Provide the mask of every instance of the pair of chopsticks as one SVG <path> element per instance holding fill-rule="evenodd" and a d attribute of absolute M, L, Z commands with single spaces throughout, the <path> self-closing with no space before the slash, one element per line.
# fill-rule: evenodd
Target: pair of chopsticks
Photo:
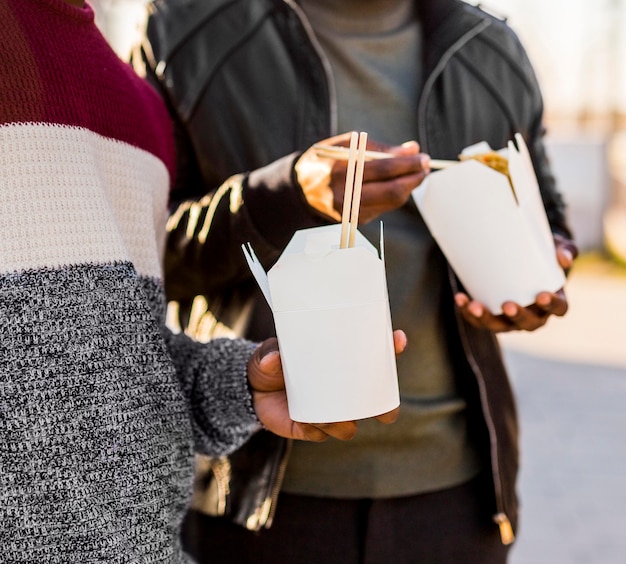
<path fill-rule="evenodd" d="M 345 154 L 348 161 L 345 186 L 344 199 L 342 214 L 342 221 L 340 245 L 340 249 L 354 246 L 356 229 L 358 222 L 364 165 L 366 156 L 367 133 L 363 131 L 359 134 L 352 132 L 350 140 L 350 145 L 348 149 L 344 148 L 341 154 Z M 340 147 L 332 147 L 336 150 Z"/>
<path fill-rule="evenodd" d="M 336 160 L 349 160 L 349 155 L 350 149 L 345 147 L 320 144 L 315 144 L 313 147 L 317 156 L 324 158 L 328 158 Z M 451 160 L 431 159 L 430 164 L 430 169 L 443 169 L 458 163 L 461 161 Z M 395 156 L 389 153 L 374 151 L 366 151 L 364 153 L 364 160 L 368 161 L 380 159 L 392 158 Z"/>

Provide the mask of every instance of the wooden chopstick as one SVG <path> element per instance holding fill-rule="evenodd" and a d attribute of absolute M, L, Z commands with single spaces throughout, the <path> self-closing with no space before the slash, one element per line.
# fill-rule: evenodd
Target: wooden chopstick
<path fill-rule="evenodd" d="M 348 242 L 348 234 L 351 208 L 357 155 L 357 150 L 358 136 L 357 132 L 352 132 L 350 142 L 350 146 L 347 150 L 348 163 L 346 176 L 342 214 L 342 222 L 340 244 L 341 249 L 347 248 Z"/>
<path fill-rule="evenodd" d="M 348 247 L 354 247 L 356 231 L 358 221 L 360 206 L 365 156 L 367 141 L 367 133 L 362 131 L 359 135 L 359 141 L 356 165 L 355 181 L 352 199 L 350 225 L 350 233 Z"/>
<path fill-rule="evenodd" d="M 345 147 L 319 144 L 315 144 L 313 147 L 317 155 L 321 157 L 334 159 L 335 160 L 347 160 L 349 155 L 349 149 Z M 392 158 L 393 154 L 374 151 L 368 151 L 366 150 L 364 154 L 365 160 L 375 160 L 379 159 Z"/>
<path fill-rule="evenodd" d="M 320 144 L 316 144 L 312 146 L 315 150 L 317 156 L 324 158 L 328 158 L 336 160 L 348 160 L 349 154 L 349 149 L 345 147 Z M 453 160 L 431 159 L 430 164 L 430 169 L 443 169 L 456 164 L 457 164 L 461 161 Z M 365 161 L 392 158 L 395 156 L 393 154 L 375 151 L 368 151 L 366 150 L 364 155 Z"/>
<path fill-rule="evenodd" d="M 462 161 L 453 160 L 431 159 L 430 164 L 430 168 L 435 170 L 448 168 L 449 167 L 460 163 Z"/>

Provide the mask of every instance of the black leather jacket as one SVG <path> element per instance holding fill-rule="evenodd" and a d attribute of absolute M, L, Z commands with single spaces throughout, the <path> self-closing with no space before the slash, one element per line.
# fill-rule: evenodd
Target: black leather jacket
<path fill-rule="evenodd" d="M 248 298 L 258 293 L 240 249 L 242 243 L 250 242 L 266 268 L 272 265 L 296 229 L 318 225 L 329 221 L 308 206 L 294 179 L 293 160 L 310 145 L 337 133 L 334 87 L 326 59 L 302 11 L 293 0 L 155 0 L 148 26 L 149 43 L 143 47 L 147 73 L 170 105 L 178 127 L 180 159 L 174 202 L 207 196 L 197 202 L 174 207 L 166 256 L 166 281 L 169 298 L 186 304 L 196 295 L 206 296 L 216 318 L 232 326 Z M 455 159 L 463 147 L 484 140 L 495 148 L 504 147 L 517 131 L 524 135 L 533 160 L 552 230 L 571 240 L 561 200 L 544 151 L 541 95 L 528 58 L 516 36 L 504 22 L 459 0 L 422 0 L 417 2 L 423 27 L 425 80 L 418 107 L 419 142 L 423 151 L 442 159 Z M 493 479 L 493 514 L 505 537 L 509 523 L 515 528 L 517 517 L 516 478 L 518 467 L 517 420 L 513 395 L 494 333 L 471 327 L 456 313 L 451 296 L 459 283 L 450 272 L 450 300 L 441 313 L 448 317 L 449 341 L 459 377 L 459 385 L 468 400 L 470 420 Z M 274 332 L 270 313 L 262 299 L 256 301 L 243 334 L 261 340 Z"/>

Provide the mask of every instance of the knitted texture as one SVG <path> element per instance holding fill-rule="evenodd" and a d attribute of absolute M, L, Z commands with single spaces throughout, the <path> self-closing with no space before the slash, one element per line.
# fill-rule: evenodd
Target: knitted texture
<path fill-rule="evenodd" d="M 245 375 L 253 343 L 224 339 L 201 345 L 164 329 L 165 305 L 161 277 L 161 262 L 173 153 L 169 120 L 159 97 L 112 52 L 95 26 L 92 8 L 77 9 L 60 0 L 0 0 L 0 214 L 0 532 L 1 563 L 186 562 L 177 533 L 191 492 L 194 449 L 216 455 L 233 451 L 258 429 Z"/>

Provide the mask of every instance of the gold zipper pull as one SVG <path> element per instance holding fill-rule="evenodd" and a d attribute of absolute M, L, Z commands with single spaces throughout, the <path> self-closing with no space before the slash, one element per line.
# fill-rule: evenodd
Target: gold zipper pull
<path fill-rule="evenodd" d="M 497 513 L 493 518 L 494 522 L 499 526 L 501 541 L 504 545 L 508 545 L 512 543 L 515 539 L 515 537 L 511 523 L 506 514 L 502 513 Z"/>
<path fill-rule="evenodd" d="M 271 497 L 267 497 L 260 506 L 258 506 L 252 514 L 250 514 L 246 522 L 246 528 L 250 530 L 257 531 L 263 527 L 268 521 L 271 512 L 273 499 Z"/>

